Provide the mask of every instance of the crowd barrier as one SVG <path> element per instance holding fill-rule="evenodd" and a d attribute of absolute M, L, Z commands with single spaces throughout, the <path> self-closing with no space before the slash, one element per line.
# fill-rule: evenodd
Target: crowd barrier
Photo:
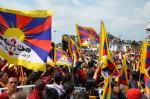
<path fill-rule="evenodd" d="M 34 89 L 34 85 L 25 85 L 23 86 L 17 86 L 17 91 L 22 91 L 23 92 L 28 96 L 33 89 Z M 87 90 L 83 87 L 75 87 L 75 92 L 79 92 Z M 53 87 L 52 88 L 55 86 L 56 88 L 56 86 L 60 88 L 62 88 L 62 86 L 58 85 L 48 84 L 45 86 L 49 87 Z M 0 94 L 8 89 L 6 88 L 0 88 Z M 99 92 L 100 92 L 103 90 L 101 89 L 95 89 Z M 92 98 L 90 99 L 95 99 L 93 98 Z M 101 96 L 101 95 L 100 94 L 100 96 Z"/>

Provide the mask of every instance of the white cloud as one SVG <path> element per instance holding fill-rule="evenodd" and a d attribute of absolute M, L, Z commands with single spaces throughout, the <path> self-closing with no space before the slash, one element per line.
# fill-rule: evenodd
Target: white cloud
<path fill-rule="evenodd" d="M 117 36 L 118 35 L 123 35 L 123 38 L 135 39 L 140 40 L 144 39 L 146 35 L 145 31 L 146 23 L 149 21 L 150 15 L 149 11 L 150 7 L 150 1 L 144 0 L 127 0 L 123 1 L 119 0 L 72 0 L 34 0 L 30 1 L 16 0 L 2 0 L 1 4 L 0 5 L 3 7 L 7 7 L 20 10 L 42 9 L 49 10 L 56 12 L 53 16 L 53 20 L 52 31 L 56 30 L 55 37 L 56 43 L 61 42 L 61 35 L 65 33 L 77 35 L 76 34 L 75 24 L 77 24 L 85 26 L 89 26 L 94 27 L 97 32 L 101 31 L 100 30 L 100 21 L 103 20 L 106 26 L 107 31 Z M 144 35 L 142 34 L 141 36 L 141 33 L 145 33 Z"/>
<path fill-rule="evenodd" d="M 145 18 L 149 18 L 150 19 L 150 1 L 146 3 L 143 8 L 143 13 Z M 150 20 L 149 20 L 149 21 L 150 21 Z"/>

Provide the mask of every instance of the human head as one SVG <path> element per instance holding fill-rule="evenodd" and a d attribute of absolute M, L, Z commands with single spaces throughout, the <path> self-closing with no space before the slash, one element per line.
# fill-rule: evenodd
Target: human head
<path fill-rule="evenodd" d="M 86 92 L 82 91 L 83 92 L 79 92 L 74 95 L 73 99 L 89 99 L 89 96 Z"/>
<path fill-rule="evenodd" d="M 132 88 L 128 90 L 126 94 L 127 99 L 140 99 L 140 98 L 142 95 L 139 89 L 133 88 Z"/>
<path fill-rule="evenodd" d="M 113 81 L 111 83 L 111 87 L 114 92 L 117 93 L 120 91 L 120 86 L 119 82 Z"/>
<path fill-rule="evenodd" d="M 85 83 L 86 92 L 87 92 L 92 95 L 93 94 L 95 93 L 95 88 L 97 87 L 97 83 L 95 79 L 87 79 L 87 81 Z"/>
<path fill-rule="evenodd" d="M 82 57 L 79 57 L 78 61 L 79 63 L 83 63 L 83 61 Z"/>
<path fill-rule="evenodd" d="M 5 84 L 8 82 L 8 74 L 5 72 L 0 72 L 0 81 Z"/>
<path fill-rule="evenodd" d="M 9 91 L 11 92 L 15 92 L 18 84 L 18 79 L 15 77 L 11 77 L 8 79 L 7 86 Z"/>
<path fill-rule="evenodd" d="M 9 99 L 26 99 L 26 94 L 22 92 L 19 92 L 12 94 Z"/>
<path fill-rule="evenodd" d="M 96 61 L 92 60 L 88 62 L 88 66 L 91 67 L 93 67 L 95 62 Z"/>
<path fill-rule="evenodd" d="M 131 76 L 132 74 L 132 79 L 136 81 L 140 80 L 139 79 L 139 73 L 135 71 L 132 71 Z"/>
<path fill-rule="evenodd" d="M 54 73 L 54 67 L 49 67 L 51 68 L 47 70 L 44 74 L 46 76 L 53 75 Z"/>
<path fill-rule="evenodd" d="M 71 81 L 69 82 L 73 81 L 72 74 L 68 72 L 68 74 L 67 72 L 64 79 L 66 81 L 64 82 Z"/>
<path fill-rule="evenodd" d="M 30 77 L 32 83 L 35 84 L 36 81 L 40 79 L 41 73 L 42 72 L 33 72 L 32 77 L 31 75 L 31 79 Z"/>
<path fill-rule="evenodd" d="M 54 77 L 55 79 L 55 84 L 56 82 L 59 86 L 61 84 L 63 79 L 62 78 L 60 75 L 56 74 Z"/>
<path fill-rule="evenodd" d="M 7 60 L 5 59 L 0 61 L 0 66 L 3 66 L 7 64 Z"/>
<path fill-rule="evenodd" d="M 88 69 L 88 71 L 86 73 L 87 78 L 93 78 L 95 70 L 94 72 L 94 69 L 90 68 L 92 69 Z"/>
<path fill-rule="evenodd" d="M 46 86 L 46 82 L 41 79 L 40 79 L 36 81 L 35 84 L 35 90 L 38 92 L 43 92 L 45 90 Z"/>
<path fill-rule="evenodd" d="M 47 88 L 44 92 L 42 96 L 42 99 L 59 99 L 59 95 L 56 89 L 52 88 Z"/>
<path fill-rule="evenodd" d="M 74 84 L 71 82 L 66 82 L 63 86 L 64 91 L 65 89 L 66 94 L 70 96 L 73 95 L 74 91 L 75 87 L 74 89 Z"/>

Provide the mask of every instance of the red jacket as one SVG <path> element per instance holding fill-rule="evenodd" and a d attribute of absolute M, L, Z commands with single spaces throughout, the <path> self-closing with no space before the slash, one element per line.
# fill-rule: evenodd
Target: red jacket
<path fill-rule="evenodd" d="M 0 94 L 0 99 L 9 99 L 8 94 L 5 92 L 7 91 L 3 92 L 4 93 Z"/>
<path fill-rule="evenodd" d="M 28 99 L 42 99 L 42 96 L 39 95 L 35 89 L 34 90 L 33 89 L 28 97 Z M 1 98 L 0 97 L 0 99 L 1 99 Z"/>

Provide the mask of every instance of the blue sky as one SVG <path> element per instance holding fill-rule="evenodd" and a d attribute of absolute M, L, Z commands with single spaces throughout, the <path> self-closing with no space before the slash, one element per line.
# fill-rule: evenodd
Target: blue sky
<path fill-rule="evenodd" d="M 78 34 L 76 32 L 75 24 L 78 24 L 82 26 L 86 26 L 93 27 L 96 31 L 98 34 L 100 31 L 100 21 L 103 20 L 107 31 L 116 36 L 122 35 L 121 37 L 122 39 L 137 40 L 144 40 L 146 37 L 147 33 L 145 29 L 146 29 L 147 22 L 150 22 L 150 0 L 0 0 L 0 7 L 26 11 L 33 10 L 50 10 L 56 13 L 53 15 L 52 32 L 53 42 L 57 43 L 61 42 L 61 38 L 63 34 L 74 35 Z M 53 32 L 56 30 L 58 32 Z"/>

